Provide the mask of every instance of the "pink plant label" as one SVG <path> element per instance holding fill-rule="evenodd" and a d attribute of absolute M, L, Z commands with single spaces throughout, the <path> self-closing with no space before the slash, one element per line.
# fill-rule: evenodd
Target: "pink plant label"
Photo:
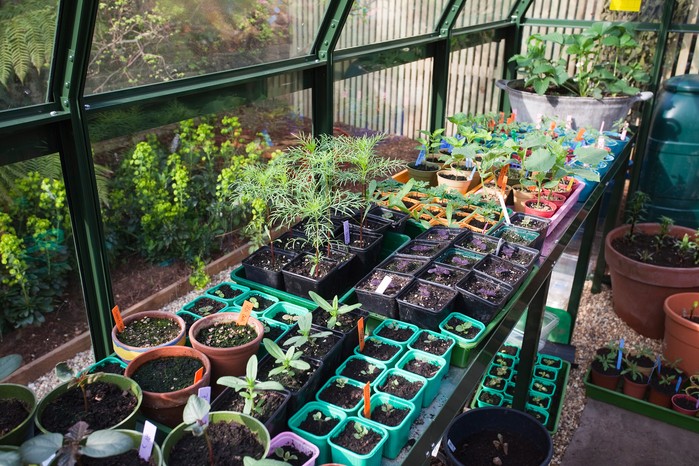
<path fill-rule="evenodd" d="M 157 429 L 155 425 L 149 421 L 145 421 L 142 436 L 141 442 L 139 448 L 139 457 L 147 462 L 149 461 L 152 453 L 152 450 Z"/>

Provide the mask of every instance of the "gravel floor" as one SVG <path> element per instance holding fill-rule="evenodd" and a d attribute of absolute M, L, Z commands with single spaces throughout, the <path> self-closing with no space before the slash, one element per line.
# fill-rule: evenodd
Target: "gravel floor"
<path fill-rule="evenodd" d="M 585 285 L 577 320 L 572 345 L 576 347 L 576 361 L 579 367 L 571 369 L 568 388 L 557 432 L 553 438 L 554 444 L 554 457 L 551 464 L 559 465 L 577 427 L 586 402 L 583 378 L 596 349 L 613 339 L 625 338 L 627 344 L 643 344 L 656 351 L 660 351 L 661 340 L 653 340 L 640 336 L 617 317 L 612 310 L 611 291 L 607 286 L 600 294 L 590 294 L 590 283 L 588 280 Z M 48 373 L 29 385 L 36 393 L 39 399 L 59 383 L 54 374 Z M 91 351 L 78 354 L 68 362 L 71 367 L 80 369 L 86 367 L 94 362 Z M 201 292 L 192 292 L 161 309 L 176 312 L 187 302 L 195 298 Z M 212 278 L 211 286 L 229 278 L 229 272 L 222 272 Z"/>

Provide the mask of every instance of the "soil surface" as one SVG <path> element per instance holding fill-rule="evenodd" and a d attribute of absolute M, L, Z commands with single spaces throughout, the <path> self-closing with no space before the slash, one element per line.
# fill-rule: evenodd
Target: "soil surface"
<path fill-rule="evenodd" d="M 221 284 L 213 293 L 214 296 L 224 299 L 229 300 L 233 299 L 242 294 L 243 294 L 243 290 L 236 288 L 234 288 L 227 284 Z"/>
<path fill-rule="evenodd" d="M 221 310 L 226 307 L 226 304 L 222 302 L 206 297 L 200 297 L 195 300 L 192 306 L 186 309 L 187 311 L 197 315 L 201 317 L 205 317 L 209 315 L 213 314 Z"/>
<path fill-rule="evenodd" d="M 398 252 L 399 254 L 420 256 L 423 257 L 434 257 L 441 251 L 444 246 L 438 243 L 433 243 L 425 241 L 413 240 L 408 244 L 400 249 Z"/>
<path fill-rule="evenodd" d="M 419 239 L 436 242 L 443 244 L 448 243 L 458 236 L 464 232 L 460 229 L 451 228 L 439 227 L 433 227 L 419 235 Z"/>
<path fill-rule="evenodd" d="M 527 466 L 541 463 L 545 457 L 545 452 L 541 451 L 526 438 L 514 433 L 484 430 L 465 438 L 462 445 L 456 445 L 455 457 L 465 464 L 480 466 L 492 466 L 494 457 L 500 458 L 502 466 Z M 507 444 L 507 455 L 505 453 L 503 444 Z M 502 442 L 498 442 L 498 434 L 502 437 Z"/>
<path fill-rule="evenodd" d="M 92 368 L 89 373 L 95 373 L 99 372 L 123 375 L 125 371 L 124 367 L 117 363 L 106 363 L 96 367 Z"/>
<path fill-rule="evenodd" d="M 326 337 L 314 338 L 310 338 L 309 341 L 300 346 L 296 346 L 297 350 L 302 351 L 305 356 L 314 358 L 321 359 L 329 353 L 342 338 L 334 333 Z M 289 333 L 280 346 L 281 346 L 284 351 L 292 345 L 285 345 L 286 340 L 295 336 L 299 336 L 299 332 L 295 331 L 293 333 Z M 311 328 L 311 336 L 325 330 L 317 328 Z"/>
<path fill-rule="evenodd" d="M 402 273 L 410 275 L 414 275 L 419 269 L 428 263 L 428 259 L 419 259 L 401 258 L 393 255 L 390 260 L 381 266 L 381 268 L 392 272 Z"/>
<path fill-rule="evenodd" d="M 348 409 L 355 408 L 362 399 L 363 397 L 363 390 L 357 386 L 347 383 L 340 383 L 337 381 L 345 379 L 336 379 L 336 381 L 321 391 L 318 395 L 319 399 L 326 402 L 340 407 L 344 409 Z"/>
<path fill-rule="evenodd" d="M 400 351 L 400 347 L 396 345 L 384 343 L 373 339 L 366 339 L 362 355 L 382 361 L 389 361 L 394 355 Z"/>
<path fill-rule="evenodd" d="M 292 466 L 302 466 L 311 458 L 311 454 L 306 454 L 294 447 L 292 442 L 289 444 L 278 447 L 268 455 L 268 458 L 279 461 L 283 461 Z"/>
<path fill-rule="evenodd" d="M 527 266 L 532 260 L 535 253 L 520 248 L 516 245 L 512 245 L 504 244 L 501 249 L 497 255 L 499 257 L 520 265 Z"/>
<path fill-rule="evenodd" d="M 438 311 L 444 308 L 455 295 L 453 290 L 426 283 L 418 283 L 412 287 L 402 296 L 402 300 L 410 304 L 415 305 L 427 310 L 434 311 Z"/>
<path fill-rule="evenodd" d="M 350 420 L 339 434 L 332 438 L 332 442 L 345 448 L 361 455 L 365 455 L 371 452 L 381 440 L 381 435 L 374 430 L 368 429 L 366 434 L 360 438 L 356 438 L 355 422 L 351 421 Z"/>
<path fill-rule="evenodd" d="M 482 299 L 494 304 L 501 303 L 507 295 L 509 291 L 500 284 L 493 281 L 487 280 L 477 276 L 478 275 L 470 275 L 460 286 L 460 288 Z"/>
<path fill-rule="evenodd" d="M 159 318 L 145 317 L 132 321 L 126 325 L 123 331 L 117 334 L 118 340 L 127 345 L 138 347 L 155 347 L 169 342 L 175 339 L 180 334 L 181 328 L 179 322 L 171 318 Z"/>
<path fill-rule="evenodd" d="M 455 341 L 449 337 L 437 337 L 423 332 L 419 337 L 410 344 L 413 348 L 419 350 L 435 355 L 440 356 L 444 355 L 449 348 Z"/>
<path fill-rule="evenodd" d="M 404 370 L 420 375 L 428 379 L 432 377 L 437 374 L 441 367 L 438 363 L 426 361 L 418 359 L 413 359 L 403 366 Z"/>
<path fill-rule="evenodd" d="M 454 286 L 466 276 L 467 270 L 446 267 L 438 264 L 433 264 L 421 273 L 418 278 L 435 283 L 450 287 Z M 454 256 L 458 258 L 462 256 Z"/>
<path fill-rule="evenodd" d="M 285 392 L 267 390 L 258 392 L 255 401 L 255 408 L 250 414 L 263 423 L 267 422 L 270 418 L 283 403 L 286 397 Z M 232 389 L 226 389 L 215 401 L 215 405 L 211 411 L 229 411 L 242 412 L 245 404 L 245 399 L 240 396 L 240 392 L 236 392 Z"/>
<path fill-rule="evenodd" d="M 0 437 L 5 435 L 15 428 L 28 417 L 29 411 L 25 403 L 17 399 L 11 398 L 0 400 L 0 412 L 3 413 L 0 419 Z"/>
<path fill-rule="evenodd" d="M 299 425 L 300 428 L 305 431 L 320 437 L 327 435 L 330 432 L 339 424 L 340 420 L 333 417 L 326 416 L 319 410 L 314 410 L 309 412 L 306 418 Z"/>
<path fill-rule="evenodd" d="M 518 283 L 526 274 L 527 270 L 523 268 L 519 268 L 510 262 L 495 256 L 489 255 L 474 268 L 492 277 L 511 285 Z"/>
<path fill-rule="evenodd" d="M 456 317 L 452 317 L 444 326 L 445 329 L 457 335 L 461 336 L 466 339 L 473 339 L 478 335 L 479 329 L 470 322 L 461 320 Z"/>
<path fill-rule="evenodd" d="M 408 327 L 402 327 L 397 325 L 391 324 L 387 324 L 382 327 L 376 335 L 380 337 L 399 342 L 406 342 L 414 335 L 414 331 Z"/>
<path fill-rule="evenodd" d="M 377 289 L 382 282 L 385 276 L 391 276 L 391 281 L 382 294 L 386 296 L 396 296 L 410 281 L 412 277 L 391 274 L 381 270 L 376 270 L 368 277 L 357 284 L 355 288 L 373 293 L 375 293 Z"/>
<path fill-rule="evenodd" d="M 158 393 L 165 393 L 172 392 L 183 389 L 190 386 L 194 383 L 195 373 L 204 366 L 199 359 L 191 357 L 164 357 L 145 362 L 133 375 L 133 380 L 137 382 L 143 391 Z"/>
<path fill-rule="evenodd" d="M 392 406 L 389 404 L 384 404 L 374 409 L 371 414 L 371 420 L 387 426 L 394 427 L 399 426 L 410 413 L 407 408 L 399 408 Z"/>
<path fill-rule="evenodd" d="M 353 358 L 348 360 L 342 371 L 338 375 L 347 377 L 354 380 L 364 383 L 368 382 L 372 383 L 384 372 L 379 367 L 361 358 Z"/>
<path fill-rule="evenodd" d="M 473 253 L 473 256 L 466 254 L 463 250 L 453 249 L 448 252 L 437 259 L 437 262 L 467 270 L 472 269 L 473 267 L 483 256 L 479 254 Z"/>
<path fill-rule="evenodd" d="M 481 254 L 494 253 L 498 245 L 499 239 L 477 234 L 472 234 L 472 235 L 456 241 L 455 245 Z"/>
<path fill-rule="evenodd" d="M 268 247 L 263 249 L 259 250 L 245 261 L 247 265 L 276 272 L 280 272 L 283 267 L 293 259 L 295 255 L 290 254 L 279 251 L 275 248 L 274 260 L 273 261 L 271 251 Z"/>
<path fill-rule="evenodd" d="M 80 462 L 81 466 L 155 466 L 155 462 L 154 457 L 151 457 L 150 461 L 143 460 L 139 455 L 139 451 L 134 449 L 118 455 L 106 458 L 91 458 L 86 456 L 82 456 Z"/>
<path fill-rule="evenodd" d="M 357 325 L 360 315 L 353 311 L 353 312 L 342 314 L 337 317 L 335 326 L 330 330 L 335 330 L 343 333 L 347 333 L 354 330 Z M 318 308 L 312 312 L 313 324 L 323 327 L 329 328 L 327 324 L 331 317 L 329 313 L 320 308 Z"/>
<path fill-rule="evenodd" d="M 259 369 L 258 380 L 271 380 L 276 381 L 283 385 L 284 388 L 294 393 L 300 390 L 308 381 L 317 369 L 317 363 L 302 357 L 302 359 L 309 363 L 312 366 L 307 370 L 300 370 L 294 369 L 293 374 L 286 371 L 269 376 L 269 372 L 274 368 L 274 361 L 268 357 Z"/>
<path fill-rule="evenodd" d="M 648 235 L 640 233 L 635 233 L 632 241 L 626 237 L 618 238 L 612 241 L 612 247 L 620 253 L 629 258 L 648 264 L 665 267 L 684 268 L 697 267 L 695 260 L 695 251 L 691 249 L 684 250 L 679 247 L 681 240 L 670 236 L 660 240 L 657 235 Z"/>
<path fill-rule="evenodd" d="M 395 374 L 390 374 L 384 381 L 383 385 L 379 387 L 382 392 L 394 395 L 407 400 L 413 399 L 425 383 L 418 381 L 411 382 L 401 375 Z"/>
<path fill-rule="evenodd" d="M 216 323 L 208 327 L 200 329 L 195 337 L 197 341 L 204 345 L 219 348 L 228 348 L 240 346 L 250 342 L 257 338 L 257 331 L 255 327 L 251 325 L 239 325 L 234 322 L 224 322 L 222 323 Z"/>

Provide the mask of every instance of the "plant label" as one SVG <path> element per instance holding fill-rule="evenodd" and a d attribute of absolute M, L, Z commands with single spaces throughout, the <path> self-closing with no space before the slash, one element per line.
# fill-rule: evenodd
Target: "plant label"
<path fill-rule="evenodd" d="M 566 124 L 565 128 L 568 130 L 571 130 L 572 128 L 572 115 L 567 115 L 566 118 Z"/>
<path fill-rule="evenodd" d="M 499 112 L 500 117 L 499 120 L 499 124 L 503 124 L 505 121 L 504 112 Z"/>
<path fill-rule="evenodd" d="M 204 367 L 200 367 L 196 372 L 194 378 L 194 384 L 195 384 L 201 380 L 203 376 L 204 371 Z"/>
<path fill-rule="evenodd" d="M 501 248 L 504 244 L 504 240 L 501 236 L 496 247 L 495 255 L 498 256 L 500 253 Z"/>
<path fill-rule="evenodd" d="M 249 319 L 253 308 L 253 303 L 247 300 L 245 300 L 243 304 L 240 312 L 236 321 L 237 325 L 241 326 L 243 325 L 247 325 Z"/>
<path fill-rule="evenodd" d="M 571 191 L 574 183 L 574 178 L 572 177 L 571 176 L 567 186 L 566 187 L 566 191 Z"/>
<path fill-rule="evenodd" d="M 425 161 L 426 155 L 426 150 L 424 149 L 422 150 L 421 150 L 416 160 L 415 165 L 416 166 L 422 165 Z"/>
<path fill-rule="evenodd" d="M 575 138 L 575 141 L 579 142 L 583 140 L 584 135 L 586 131 L 585 128 L 581 128 L 578 132 Z"/>
<path fill-rule="evenodd" d="M 550 131 L 554 131 L 556 129 L 556 125 L 557 126 L 555 121 L 552 121 L 549 128 Z"/>
<path fill-rule="evenodd" d="M 506 190 L 507 176 L 509 165 L 506 165 L 500 169 L 499 176 L 498 175 L 497 185 L 500 189 L 502 191 Z"/>
<path fill-rule="evenodd" d="M 695 405 L 695 409 L 699 409 L 699 398 L 698 396 L 697 401 Z"/>
<path fill-rule="evenodd" d="M 506 223 L 510 226 L 511 222 L 504 199 L 502 193 L 498 192 L 497 191 L 497 195 Z"/>
<path fill-rule="evenodd" d="M 450 450 L 450 451 L 454 452 L 456 449 L 456 448 L 452 442 L 451 439 L 447 439 L 447 445 Z"/>
<path fill-rule="evenodd" d="M 360 352 L 363 352 L 364 347 L 365 343 L 365 337 L 364 318 L 360 316 L 358 323 L 358 334 L 359 346 Z"/>
<path fill-rule="evenodd" d="M 661 356 L 658 354 L 656 358 L 656 362 L 657 372 L 659 376 L 661 372 Z"/>
<path fill-rule="evenodd" d="M 680 387 L 682 382 L 682 376 L 679 376 L 678 379 L 675 389 L 676 394 L 678 392 L 679 392 Z"/>
<path fill-rule="evenodd" d="M 141 442 L 139 448 L 139 457 L 145 461 L 148 462 L 150 459 L 155 438 L 157 430 L 156 426 L 151 422 L 146 420 L 143 429 Z"/>
<path fill-rule="evenodd" d="M 365 419 L 371 419 L 371 415 L 370 394 L 370 383 L 368 382 L 364 385 L 363 391 L 364 407 L 364 411 L 363 411 Z"/>
<path fill-rule="evenodd" d="M 596 148 L 604 150 L 605 148 L 605 141 L 604 136 L 600 135 L 597 141 Z"/>
<path fill-rule="evenodd" d="M 536 117 L 535 121 L 536 123 L 535 127 L 538 131 L 539 130 L 541 129 L 542 114 L 537 114 Z"/>
<path fill-rule="evenodd" d="M 375 291 L 378 294 L 384 294 L 384 293 L 390 284 L 392 280 L 391 276 L 388 275 L 383 278 L 381 282 L 378 286 Z"/>
<path fill-rule="evenodd" d="M 123 332 L 125 328 L 121 314 L 118 305 L 112 308 L 112 313 L 118 332 Z"/>
<path fill-rule="evenodd" d="M 347 220 L 343 221 L 344 244 L 349 244 L 350 242 L 350 231 L 349 222 L 350 221 Z"/>
<path fill-rule="evenodd" d="M 203 399 L 210 403 L 211 399 L 211 388 L 210 386 L 206 386 L 198 389 L 197 397 L 198 395 L 198 397 Z M 204 415 L 203 422 L 208 425 L 209 419 L 208 413 L 205 417 Z"/>
<path fill-rule="evenodd" d="M 619 370 L 621 369 L 621 365 L 623 354 L 624 343 L 624 339 L 622 337 L 620 340 L 618 353 L 617 358 L 616 369 Z"/>
<path fill-rule="evenodd" d="M 623 126 L 622 132 L 621 132 L 620 136 L 620 140 L 622 141 L 626 141 L 626 138 L 629 125 L 628 122 L 625 122 Z"/>

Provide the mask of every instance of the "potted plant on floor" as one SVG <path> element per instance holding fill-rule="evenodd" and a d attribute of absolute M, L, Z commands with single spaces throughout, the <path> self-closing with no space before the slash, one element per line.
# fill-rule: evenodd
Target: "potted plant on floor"
<path fill-rule="evenodd" d="M 631 197 L 627 205 L 627 223 L 610 231 L 605 238 L 605 259 L 611 275 L 614 312 L 630 326 L 642 335 L 656 339 L 663 338 L 666 318 L 663 312 L 663 304 L 666 298 L 677 293 L 699 291 L 699 236 L 696 231 L 683 227 L 673 225 L 671 220 L 666 218 L 659 223 L 640 223 L 645 213 L 645 206 L 649 199 L 645 193 L 636 192 Z"/>
<path fill-rule="evenodd" d="M 648 384 L 648 377 L 640 371 L 638 364 L 632 361 L 628 357 L 623 359 L 623 363 L 624 367 L 620 373 L 623 378 L 623 394 L 639 399 L 644 399 Z"/>
<path fill-rule="evenodd" d="M 693 292 L 691 293 L 679 293 L 668 296 L 664 301 L 665 327 L 663 343 L 663 355 L 667 360 L 680 360 L 679 366 L 687 373 L 699 373 L 699 293 Z"/>
<path fill-rule="evenodd" d="M 185 345 L 186 325 L 181 317 L 171 312 L 161 311 L 144 311 L 129 315 L 123 319 L 123 330 L 115 325 L 111 331 L 112 345 L 116 355 L 127 363 L 139 355 L 154 348 L 181 345 Z"/>
<path fill-rule="evenodd" d="M 612 390 L 615 390 L 621 377 L 620 373 L 621 369 L 617 367 L 618 356 L 620 351 L 618 342 L 611 341 L 606 347 L 597 349 L 596 353 L 590 367 L 590 377 L 593 384 Z"/>
<path fill-rule="evenodd" d="M 618 24 L 598 22 L 578 33 L 563 34 L 559 32 L 544 34 L 532 34 L 529 39 L 526 52 L 512 57 L 509 62 L 515 62 L 524 79 L 511 81 L 499 80 L 496 85 L 508 93 L 511 105 L 520 121 L 534 122 L 537 115 L 557 116 L 564 119 L 571 115 L 573 128 L 587 126 L 599 129 L 603 121 L 608 127 L 621 118 L 625 117 L 634 102 L 651 99 L 652 92 L 639 92 L 638 86 L 649 82 L 649 76 L 645 69 L 644 64 L 633 58 L 633 53 L 639 46 L 635 39 L 635 30 L 628 24 Z M 559 45 L 567 58 L 550 58 L 546 48 L 550 44 Z M 575 75 L 568 75 L 567 60 L 576 61 Z"/>

